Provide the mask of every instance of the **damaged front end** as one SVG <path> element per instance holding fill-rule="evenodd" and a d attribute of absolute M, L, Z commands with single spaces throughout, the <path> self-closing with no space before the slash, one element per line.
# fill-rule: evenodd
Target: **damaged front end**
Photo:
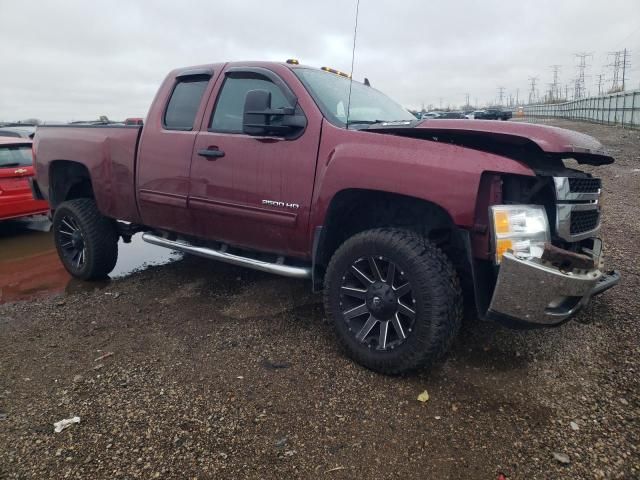
<path fill-rule="evenodd" d="M 616 285 L 621 278 L 617 271 L 605 272 L 601 239 L 593 239 L 593 249 L 578 253 L 562 249 L 547 243 L 540 258 L 522 259 L 509 252 L 503 254 L 496 284 L 486 317 L 512 326 L 553 326 L 558 325 L 569 319 L 588 303 L 592 297 Z"/>
<path fill-rule="evenodd" d="M 588 135 L 560 128 L 516 122 L 502 122 L 463 120 L 427 120 L 409 125 L 390 123 L 373 125 L 365 130 L 373 133 L 401 136 L 448 144 L 509 158 L 529 168 L 532 175 L 501 173 L 489 169 L 483 174 L 478 192 L 474 222 L 470 232 L 470 259 L 473 293 L 478 316 L 514 327 L 527 328 L 559 325 L 573 316 L 594 296 L 617 284 L 621 278 L 618 272 L 604 270 L 603 245 L 599 237 L 601 222 L 601 180 L 569 166 L 568 161 L 594 166 L 608 165 L 614 161 L 601 143 Z"/>
<path fill-rule="evenodd" d="M 479 312 L 482 317 L 515 327 L 535 327 L 559 325 L 573 316 L 594 296 L 616 285 L 621 278 L 618 272 L 605 270 L 603 250 L 603 243 L 599 237 L 601 225 L 601 180 L 585 173 L 565 168 L 556 170 L 556 175 L 528 177 L 504 175 L 492 177 L 497 202 L 490 206 L 487 221 L 489 225 L 487 249 L 492 266 L 488 268 L 491 287 L 486 293 L 484 307 Z"/>

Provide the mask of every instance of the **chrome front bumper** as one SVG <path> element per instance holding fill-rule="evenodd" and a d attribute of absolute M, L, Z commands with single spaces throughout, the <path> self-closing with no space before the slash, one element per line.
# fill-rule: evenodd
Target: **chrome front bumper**
<path fill-rule="evenodd" d="M 553 326 L 561 323 L 574 315 L 589 302 L 590 298 L 616 285 L 620 279 L 619 273 L 615 271 L 605 273 L 602 257 L 599 251 L 593 255 L 594 269 L 574 269 L 570 271 L 564 271 L 538 259 L 528 260 L 519 259 L 510 253 L 505 253 L 502 259 L 497 281 L 487 315 L 488 317 L 504 323 L 519 324 L 526 326 Z"/>

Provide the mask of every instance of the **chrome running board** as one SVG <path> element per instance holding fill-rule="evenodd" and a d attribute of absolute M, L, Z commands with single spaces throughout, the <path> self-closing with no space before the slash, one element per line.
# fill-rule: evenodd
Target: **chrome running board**
<path fill-rule="evenodd" d="M 202 257 L 220 261 L 231 264 L 288 277 L 297 278 L 311 278 L 311 267 L 288 266 L 284 264 L 284 257 L 278 257 L 277 262 L 267 262 L 247 257 L 231 254 L 226 251 L 228 247 L 224 245 L 219 250 L 192 245 L 186 242 L 171 240 L 148 233 L 143 233 L 142 238 L 145 242 Z"/>

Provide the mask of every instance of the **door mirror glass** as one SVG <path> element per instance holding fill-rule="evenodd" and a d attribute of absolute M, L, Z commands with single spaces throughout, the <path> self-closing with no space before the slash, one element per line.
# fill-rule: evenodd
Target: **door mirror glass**
<path fill-rule="evenodd" d="M 255 136 L 280 136 L 291 137 L 291 135 L 298 136 L 303 132 L 307 124 L 306 117 L 301 113 L 297 112 L 295 107 L 272 108 L 271 103 L 271 91 L 257 89 L 247 92 L 244 105 L 243 114 L 243 133 Z"/>
<path fill-rule="evenodd" d="M 243 133 L 250 135 L 254 135 L 259 136 L 267 134 L 268 121 L 270 116 L 267 112 L 271 110 L 271 91 L 257 89 L 248 91 L 245 98 L 243 113 Z"/>

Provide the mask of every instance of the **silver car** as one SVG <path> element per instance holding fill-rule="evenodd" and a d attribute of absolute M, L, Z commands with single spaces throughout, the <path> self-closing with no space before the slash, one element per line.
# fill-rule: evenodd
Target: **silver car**
<path fill-rule="evenodd" d="M 23 125 L 25 126 L 0 126 L 0 137 L 7 137 L 24 138 L 33 139 L 36 130 L 36 126 Z"/>

